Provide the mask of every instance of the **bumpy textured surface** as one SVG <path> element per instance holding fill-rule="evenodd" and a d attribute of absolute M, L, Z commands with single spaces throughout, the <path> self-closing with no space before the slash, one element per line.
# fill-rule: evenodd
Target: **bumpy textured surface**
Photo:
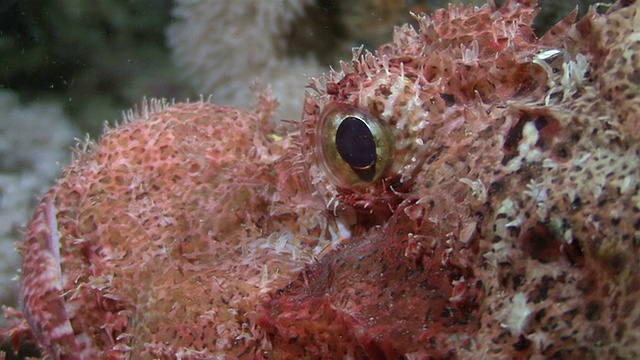
<path fill-rule="evenodd" d="M 203 103 L 168 105 L 153 103 L 120 127 L 108 131 L 98 144 L 88 144 L 37 208 L 21 249 L 24 259 L 21 294 L 26 319 L 42 349 L 53 357 L 176 358 L 224 357 L 290 359 L 305 358 L 634 358 L 640 357 L 640 277 L 637 273 L 640 214 L 638 111 L 640 3 L 625 1 L 614 4 L 605 16 L 592 12 L 573 26 L 574 13 L 537 40 L 531 28 L 535 4 L 509 2 L 503 7 L 454 7 L 418 17 L 420 28 L 398 27 L 393 43 L 381 47 L 376 54 L 354 54 L 354 60 L 326 77 L 312 81 L 298 132 L 280 135 L 270 122 L 275 104 L 265 93 L 252 113 Z M 335 184 L 319 163 L 328 159 L 315 148 L 328 137 L 319 123 L 327 116 L 325 109 L 353 108 L 388 125 L 396 145 L 385 173 L 370 184 Z M 16 314 L 14 328 L 0 333 L 15 342 L 28 331 Z"/>
<path fill-rule="evenodd" d="M 77 158 L 50 192 L 44 197 L 26 234 L 27 240 L 21 248 L 24 258 L 21 294 L 27 317 L 44 336 L 42 340 L 56 356 L 79 353 L 88 358 L 98 356 L 99 349 L 108 350 L 101 355 L 127 354 L 133 356 L 210 356 L 214 354 L 237 355 L 249 345 L 256 352 L 263 337 L 254 322 L 259 293 L 286 285 L 290 274 L 310 261 L 316 247 L 323 246 L 321 222 L 309 222 L 303 201 L 295 201 L 296 208 L 280 210 L 279 192 L 289 193 L 286 182 L 278 183 L 278 176 L 287 176 L 279 158 L 288 140 L 277 140 L 268 126 L 273 102 L 263 97 L 263 113 L 251 114 L 206 103 L 166 106 L 155 102 L 133 122 L 108 131 L 98 144 L 88 144 L 77 152 Z M 318 231 L 312 236 L 304 236 L 299 228 L 302 224 L 305 231 Z M 179 330 L 173 321 L 181 322 Z"/>

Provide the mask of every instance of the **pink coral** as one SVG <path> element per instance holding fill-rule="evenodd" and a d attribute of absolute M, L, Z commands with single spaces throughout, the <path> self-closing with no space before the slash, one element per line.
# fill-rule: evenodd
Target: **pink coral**
<path fill-rule="evenodd" d="M 417 17 L 420 28 L 398 27 L 393 41 L 373 54 L 355 54 L 353 62 L 312 83 L 298 132 L 279 134 L 269 123 L 275 104 L 266 93 L 253 113 L 202 103 L 167 105 L 154 103 L 124 125 L 108 131 L 97 146 L 87 145 L 38 207 L 21 248 L 24 259 L 21 295 L 27 320 L 43 351 L 57 358 L 91 357 L 178 358 L 225 357 L 262 358 L 532 358 L 634 358 L 640 356 L 639 333 L 638 217 L 639 176 L 636 114 L 640 107 L 636 77 L 638 2 L 617 2 L 605 16 L 592 12 L 573 26 L 574 12 L 538 40 L 531 29 L 536 4 L 509 2 L 503 7 L 453 7 Z M 355 165 L 344 151 L 325 146 L 342 142 L 377 144 L 365 163 Z M 336 130 L 346 120 L 368 130 L 343 140 Z M 25 330 L 16 324 L 12 333 L 14 339 Z M 380 144 L 391 144 L 392 151 L 380 150 Z"/>

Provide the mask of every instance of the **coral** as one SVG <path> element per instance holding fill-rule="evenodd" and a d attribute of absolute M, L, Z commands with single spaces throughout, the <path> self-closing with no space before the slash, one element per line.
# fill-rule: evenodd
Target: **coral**
<path fill-rule="evenodd" d="M 68 151 L 77 132 L 63 113 L 61 105 L 54 103 L 44 103 L 21 105 L 18 100 L 17 95 L 9 91 L 0 91 L 0 108 L 3 114 L 0 123 L 0 289 L 0 304 L 16 306 L 18 284 L 16 280 L 20 263 L 19 257 L 14 250 L 16 242 L 24 235 L 22 231 L 37 201 L 37 197 L 43 194 L 61 172 L 61 166 L 67 164 L 69 159 Z"/>
<path fill-rule="evenodd" d="M 241 107 L 247 106 L 252 96 L 249 85 L 258 79 L 265 87 L 268 83 L 281 104 L 280 111 L 286 117 L 298 117 L 301 111 L 300 102 L 302 89 L 307 81 L 307 76 L 318 74 L 322 71 L 314 57 L 308 54 L 297 57 L 289 57 L 285 55 L 285 35 L 291 30 L 292 22 L 304 14 L 311 0 L 297 0 L 265 1 L 246 0 L 229 2 L 221 1 L 200 0 L 178 2 L 173 10 L 175 21 L 167 30 L 167 38 L 177 65 L 185 71 L 195 83 L 198 90 L 202 93 L 211 93 L 214 102 Z"/>
<path fill-rule="evenodd" d="M 130 114 L 124 124 L 108 130 L 99 142 L 79 145 L 73 162 L 38 205 L 19 250 L 24 258 L 20 292 L 25 320 L 9 311 L 13 327 L 0 331 L 0 340 L 35 340 L 50 357 L 173 358 L 231 357 L 246 358 L 639 358 L 640 278 L 635 271 L 640 256 L 637 244 L 640 143 L 638 139 L 637 33 L 640 3 L 620 0 L 603 15 L 593 9 L 576 24 L 574 11 L 538 39 L 533 30 L 535 2 L 508 2 L 498 9 L 495 5 L 451 7 L 415 17 L 419 25 L 396 27 L 393 42 L 381 46 L 375 53 L 355 51 L 352 61 L 309 83 L 301 120 L 292 122 L 293 131 L 274 125 L 276 102 L 268 92 L 260 95 L 253 110 L 247 111 L 204 102 L 171 104 L 155 101 Z M 355 148 L 364 149 L 366 161 L 353 161 Z M 354 134 L 346 124 L 358 124 Z"/>

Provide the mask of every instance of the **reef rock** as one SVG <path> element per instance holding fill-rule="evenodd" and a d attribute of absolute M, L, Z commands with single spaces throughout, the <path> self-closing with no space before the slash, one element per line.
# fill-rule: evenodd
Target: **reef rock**
<path fill-rule="evenodd" d="M 24 234 L 23 227 L 30 217 L 34 207 L 39 202 L 35 195 L 40 196 L 47 191 L 61 172 L 63 166 L 69 163 L 69 150 L 74 144 L 73 138 L 79 133 L 64 113 L 62 105 L 58 103 L 45 101 L 37 103 L 21 104 L 16 93 L 6 90 L 0 90 L 0 108 L 3 114 L 0 120 L 0 290 L 0 305 L 15 306 L 17 302 L 18 286 L 17 277 L 21 262 L 20 257 L 15 251 L 16 242 L 22 239 Z"/>
<path fill-rule="evenodd" d="M 530 27 L 536 13 L 533 1 L 511 2 L 503 6 L 455 7 L 416 17 L 420 27 L 403 26 L 395 30 L 394 41 L 369 54 L 355 51 L 353 60 L 325 77 L 312 80 L 297 131 L 285 133 L 270 122 L 276 103 L 264 93 L 252 113 L 202 102 L 187 104 L 152 103 L 103 136 L 99 143 L 80 146 L 74 162 L 38 206 L 20 249 L 24 258 L 20 292 L 26 320 L 37 344 L 52 358 L 108 357 L 121 358 L 410 358 L 636 358 L 640 356 L 640 276 L 637 272 L 640 239 L 639 94 L 640 3 L 620 0 L 601 15 L 593 9 L 576 24 L 574 12 L 539 39 Z M 17 313 L 13 327 L 2 333 L 15 344 L 29 332 Z"/>

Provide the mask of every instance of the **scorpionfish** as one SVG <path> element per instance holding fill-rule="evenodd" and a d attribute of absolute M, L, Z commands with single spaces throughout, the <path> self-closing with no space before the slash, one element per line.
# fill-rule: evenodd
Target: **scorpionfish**
<path fill-rule="evenodd" d="M 535 0 L 477 6 L 455 6 L 415 16 L 415 25 L 396 27 L 393 41 L 371 52 L 355 48 L 353 59 L 321 77 L 310 80 L 301 118 L 275 122 L 276 100 L 267 92 L 260 93 L 251 112 L 204 102 L 172 103 L 155 100 L 130 113 L 124 123 L 106 130 L 100 141 L 79 144 L 74 160 L 38 206 L 18 249 L 23 257 L 20 296 L 22 312 L 6 310 L 11 324 L 1 335 L 10 342 L 32 341 L 48 358 L 287 359 L 343 358 L 364 359 L 495 359 L 640 358 L 640 163 L 640 2 L 621 0 L 612 5 L 594 7 L 578 22 L 574 11 L 539 38 L 534 32 Z"/>

